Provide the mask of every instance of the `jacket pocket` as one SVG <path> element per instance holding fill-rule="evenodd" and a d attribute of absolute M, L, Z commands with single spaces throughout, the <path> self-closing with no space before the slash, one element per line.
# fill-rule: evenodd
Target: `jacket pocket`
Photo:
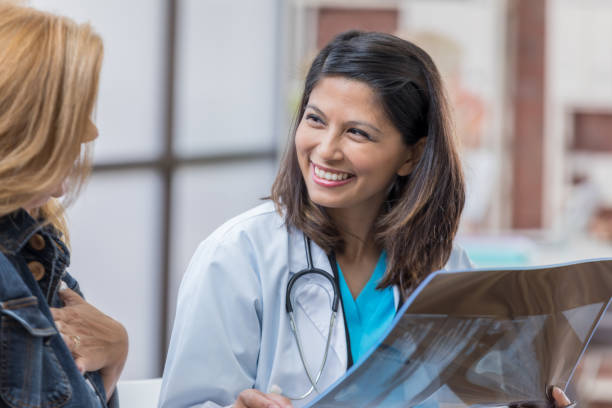
<path fill-rule="evenodd" d="M 57 333 L 53 325 L 38 307 L 38 299 L 34 296 L 0 302 L 0 396 L 10 407 L 29 407 L 52 408 L 64 406 L 70 399 L 72 392 L 69 380 L 48 340 Z"/>

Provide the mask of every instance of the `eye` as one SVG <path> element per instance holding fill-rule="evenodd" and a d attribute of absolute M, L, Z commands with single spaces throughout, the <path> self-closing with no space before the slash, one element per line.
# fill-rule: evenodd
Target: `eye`
<path fill-rule="evenodd" d="M 310 113 L 305 116 L 306 120 L 314 124 L 321 125 L 325 124 L 324 123 L 322 119 L 317 115 L 312 113 Z"/>
<path fill-rule="evenodd" d="M 352 134 L 356 135 L 362 138 L 369 140 L 373 140 L 371 136 L 366 132 L 360 129 L 356 128 L 349 128 L 347 131 Z"/>

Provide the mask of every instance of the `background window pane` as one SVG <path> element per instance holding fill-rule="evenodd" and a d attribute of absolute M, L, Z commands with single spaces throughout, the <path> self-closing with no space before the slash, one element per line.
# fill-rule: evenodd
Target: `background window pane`
<path fill-rule="evenodd" d="M 177 30 L 176 103 L 175 131 L 177 151 L 180 155 L 188 155 L 258 149 L 263 150 L 275 147 L 275 107 L 277 54 L 277 0 L 239 1 L 213 0 L 184 0 L 179 2 Z"/>
<path fill-rule="evenodd" d="M 160 348 L 160 269 L 160 191 L 161 185 L 159 177 L 150 170 L 125 173 L 104 173 L 93 176 L 85 192 L 68 211 L 72 248 L 72 257 L 69 272 L 77 278 L 88 301 L 123 324 L 128 331 L 130 339 L 129 356 L 121 379 L 149 378 L 158 375 Z"/>

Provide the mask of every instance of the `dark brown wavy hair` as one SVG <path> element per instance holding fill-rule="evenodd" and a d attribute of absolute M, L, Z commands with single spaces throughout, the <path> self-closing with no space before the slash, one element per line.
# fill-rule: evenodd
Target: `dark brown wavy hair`
<path fill-rule="evenodd" d="M 375 245 L 387 252 L 387 272 L 378 287 L 398 285 L 404 295 L 430 273 L 443 267 L 450 256 L 465 198 L 465 189 L 461 166 L 451 128 L 446 99 L 438 70 L 427 53 L 412 43 L 388 34 L 370 32 L 350 31 L 339 35 L 320 51 L 314 60 L 306 77 L 304 91 L 292 131 L 292 139 L 285 154 L 272 189 L 271 198 L 287 224 L 301 230 L 328 253 L 343 253 L 345 243 L 338 228 L 323 207 L 311 202 L 298 162 L 294 140 L 297 128 L 304 114 L 311 92 L 321 79 L 327 76 L 339 76 L 360 81 L 370 86 L 378 97 L 383 110 L 400 133 L 405 144 L 410 147 L 425 137 L 422 156 L 411 173 L 406 177 L 396 176 L 387 198 L 374 225 Z"/>

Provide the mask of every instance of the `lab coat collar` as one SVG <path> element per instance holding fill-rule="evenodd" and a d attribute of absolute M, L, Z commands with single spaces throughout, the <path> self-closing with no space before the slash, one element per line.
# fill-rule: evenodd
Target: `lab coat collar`
<path fill-rule="evenodd" d="M 400 293 L 399 288 L 396 284 L 394 287 L 393 285 L 394 303 L 395 309 L 397 312 L 400 302 Z"/>

